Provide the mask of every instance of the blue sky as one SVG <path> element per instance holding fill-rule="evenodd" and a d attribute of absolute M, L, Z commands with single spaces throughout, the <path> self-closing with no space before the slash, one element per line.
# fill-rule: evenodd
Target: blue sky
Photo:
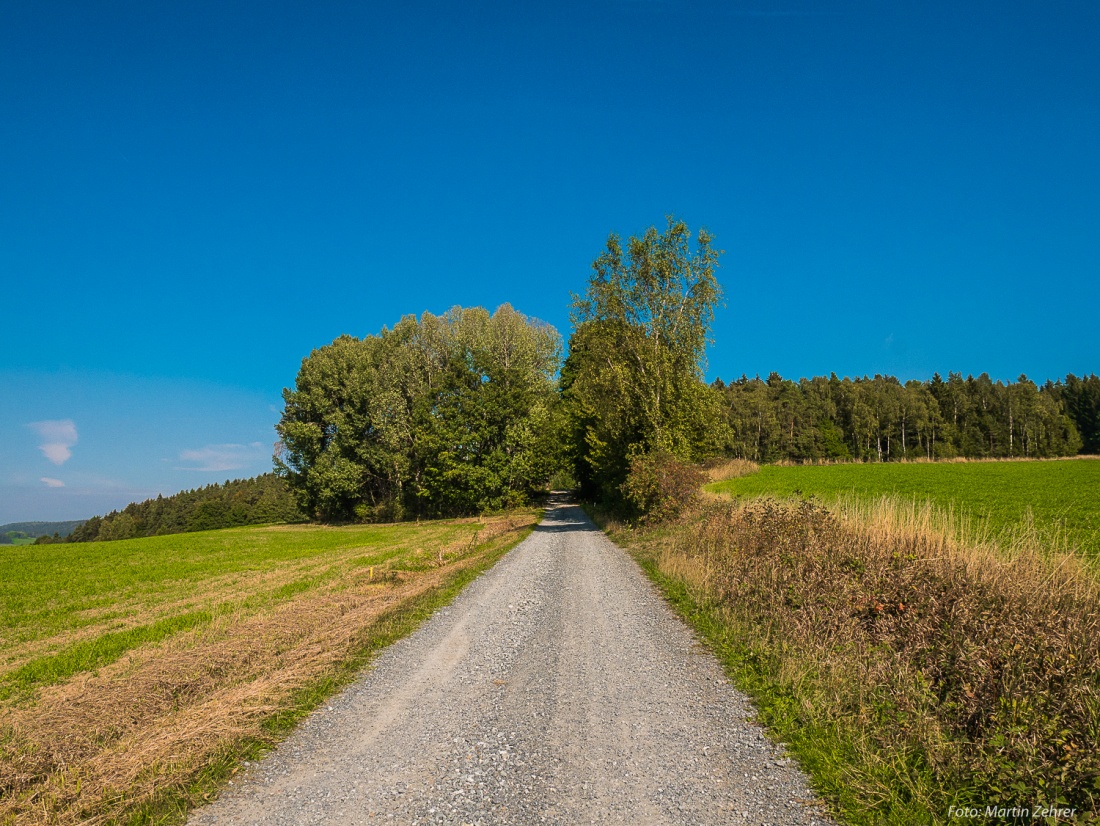
<path fill-rule="evenodd" d="M 1100 6 L 1091 2 L 683 2 L 596 0 L 580 3 L 47 3 L 0 9 L 0 267 L 5 308 L 0 372 L 0 520 L 81 518 L 153 494 L 266 471 L 283 389 L 292 383 L 301 358 L 341 333 L 371 334 L 408 313 L 507 302 L 568 332 L 569 292 L 580 291 L 608 233 L 635 234 L 673 214 L 718 236 L 727 304 L 716 320 L 708 374 L 860 375 L 886 372 L 914 379 L 954 370 L 1036 380 L 1100 370 L 1096 313 L 1100 239 Z"/>

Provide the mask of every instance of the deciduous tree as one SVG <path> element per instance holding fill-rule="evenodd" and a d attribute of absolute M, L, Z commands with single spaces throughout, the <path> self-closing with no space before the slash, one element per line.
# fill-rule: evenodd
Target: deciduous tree
<path fill-rule="evenodd" d="M 694 245 L 687 224 L 669 218 L 663 233 L 652 227 L 640 236 L 629 238 L 624 248 L 617 235 L 610 235 L 605 251 L 595 260 L 585 296 L 574 296 L 570 353 L 562 374 L 562 386 L 568 411 L 576 476 L 588 493 L 618 500 L 632 457 L 658 451 L 686 460 L 719 451 L 727 440 L 719 393 L 702 382 L 706 344 L 721 291 L 715 272 L 720 254 L 706 230 L 698 232 Z"/>

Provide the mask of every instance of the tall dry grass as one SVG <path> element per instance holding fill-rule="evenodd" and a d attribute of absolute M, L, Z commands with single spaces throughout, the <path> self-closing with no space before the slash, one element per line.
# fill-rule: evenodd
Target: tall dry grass
<path fill-rule="evenodd" d="M 1049 551 L 1022 533 L 1014 548 L 961 540 L 975 533 L 957 515 L 886 499 L 871 503 L 850 502 L 831 512 L 816 504 L 758 500 L 746 504 L 711 502 L 673 528 L 627 539 L 641 553 L 650 555 L 663 575 L 686 584 L 697 600 L 717 612 L 741 651 L 739 660 L 757 673 L 793 728 L 836 735 L 847 757 L 831 769 L 839 777 L 835 794 L 849 799 L 848 811 L 864 822 L 945 822 L 951 804 L 1061 805 L 1075 808 L 1078 821 L 1095 817 L 1100 791 L 1100 585 L 1078 557 Z M 802 743 L 811 760 L 825 761 L 812 744 Z"/>
<path fill-rule="evenodd" d="M 938 457 L 932 458 L 916 456 L 910 458 L 888 459 L 885 463 L 900 464 L 951 464 L 1009 462 L 1041 462 L 1072 461 L 1086 459 L 1094 460 L 1100 459 L 1100 455 L 1082 454 L 1051 457 L 1025 457 L 1021 456 L 1005 457 Z M 772 463 L 778 466 L 788 467 L 808 465 L 815 466 L 846 464 L 881 464 L 882 462 L 874 459 L 836 458 L 821 458 L 800 460 L 790 459 L 782 459 Z"/>
<path fill-rule="evenodd" d="M 828 511 L 846 524 L 864 532 L 874 541 L 888 543 L 904 537 L 906 541 L 924 543 L 930 547 L 943 546 L 958 558 L 973 558 L 980 567 L 995 566 L 1024 556 L 1044 559 L 1056 565 L 1069 565 L 1081 574 L 1094 576 L 1100 572 L 1097 558 L 1078 555 L 1063 524 L 1037 525 L 1030 509 L 1021 523 L 997 529 L 988 519 L 928 501 L 890 495 L 868 498 L 852 493 L 831 498 L 827 504 Z"/>
<path fill-rule="evenodd" d="M 719 463 L 704 466 L 703 471 L 710 483 L 719 482 L 752 474 L 759 470 L 759 465 L 755 462 L 749 460 L 736 458 L 723 460 Z"/>

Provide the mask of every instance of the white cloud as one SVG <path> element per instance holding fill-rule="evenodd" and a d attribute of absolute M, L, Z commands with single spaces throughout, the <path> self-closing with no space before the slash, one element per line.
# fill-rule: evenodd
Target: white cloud
<path fill-rule="evenodd" d="M 40 481 L 50 488 L 61 488 L 65 487 L 65 483 L 61 480 L 49 477 L 41 477 Z"/>
<path fill-rule="evenodd" d="M 59 466 L 63 464 L 72 456 L 72 452 L 68 446 L 60 443 L 47 443 L 39 446 L 40 449 L 49 461 Z"/>
<path fill-rule="evenodd" d="M 72 454 L 71 447 L 77 443 L 78 436 L 75 424 L 70 418 L 63 420 L 47 420 L 29 423 L 28 427 L 35 431 L 43 441 L 39 444 L 39 448 L 48 460 L 55 464 L 60 466 L 70 458 Z"/>
<path fill-rule="evenodd" d="M 217 472 L 240 469 L 265 457 L 266 451 L 264 444 L 260 442 L 254 442 L 247 445 L 237 444 L 224 444 L 208 445 L 198 449 L 182 450 L 179 455 L 180 460 L 190 465 L 176 469 Z"/>

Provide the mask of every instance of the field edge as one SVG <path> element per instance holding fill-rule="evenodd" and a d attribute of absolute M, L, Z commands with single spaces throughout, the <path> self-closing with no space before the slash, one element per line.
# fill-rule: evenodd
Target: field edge
<path fill-rule="evenodd" d="M 336 663 L 333 672 L 320 676 L 298 689 L 285 707 L 272 713 L 262 724 L 263 737 L 244 737 L 221 748 L 210 756 L 189 778 L 158 790 L 153 797 L 114 817 L 96 818 L 96 822 L 137 826 L 173 826 L 184 823 L 192 811 L 216 799 L 239 773 L 244 762 L 261 759 L 277 747 L 314 711 L 331 697 L 360 678 L 387 647 L 416 631 L 439 610 L 449 604 L 472 582 L 491 568 L 529 536 L 545 516 L 545 509 L 538 509 L 534 523 L 519 531 L 513 539 L 487 552 L 473 563 L 453 570 L 434 588 L 412 596 L 381 614 L 362 633 L 362 640 L 349 655 Z"/>

